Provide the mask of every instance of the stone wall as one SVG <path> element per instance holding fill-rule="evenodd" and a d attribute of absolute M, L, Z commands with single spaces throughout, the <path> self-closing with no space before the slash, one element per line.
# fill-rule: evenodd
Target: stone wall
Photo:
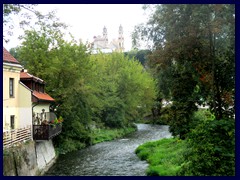
<path fill-rule="evenodd" d="M 56 157 L 55 151 L 51 140 L 47 141 L 38 142 L 36 143 L 36 147 L 37 165 L 38 167 L 41 172 L 42 173 L 46 172 L 52 165 L 55 161 Z"/>
<path fill-rule="evenodd" d="M 41 175 L 48 170 L 49 167 L 55 162 L 56 158 L 56 156 L 54 148 L 51 140 L 49 141 L 44 141 L 40 142 L 30 141 L 15 147 L 10 148 L 6 150 L 4 150 L 3 161 L 3 172 L 4 176 L 30 176 Z"/>

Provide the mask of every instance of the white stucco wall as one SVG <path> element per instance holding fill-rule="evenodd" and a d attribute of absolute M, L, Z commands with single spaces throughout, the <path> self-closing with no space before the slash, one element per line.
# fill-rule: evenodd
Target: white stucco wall
<path fill-rule="evenodd" d="M 10 127 L 10 116 L 13 115 L 15 116 L 15 128 L 18 128 L 19 124 L 19 108 L 17 107 L 13 107 L 9 105 L 10 106 L 3 106 L 3 130 L 8 130 L 12 129 Z"/>
<path fill-rule="evenodd" d="M 37 104 L 35 107 L 33 103 L 34 109 L 33 107 L 33 112 L 38 113 L 42 113 L 42 109 L 45 109 L 45 112 L 50 112 L 49 107 L 50 107 L 50 103 L 41 103 Z"/>
<path fill-rule="evenodd" d="M 19 84 L 19 117 L 19 128 L 22 128 L 30 125 L 31 127 L 32 123 L 32 107 L 31 96 L 32 98 L 31 90 L 24 85 L 20 83 Z"/>
<path fill-rule="evenodd" d="M 15 116 L 15 128 L 18 128 L 19 126 L 19 104 L 18 106 L 19 96 L 18 92 L 19 90 L 19 86 L 20 72 L 22 68 L 22 66 L 17 64 L 7 63 L 3 62 L 3 130 L 9 130 L 10 128 L 10 116 L 13 115 Z M 14 92 L 14 96 L 12 97 L 9 96 L 9 78 L 13 78 L 14 80 L 14 86 L 13 88 Z"/>

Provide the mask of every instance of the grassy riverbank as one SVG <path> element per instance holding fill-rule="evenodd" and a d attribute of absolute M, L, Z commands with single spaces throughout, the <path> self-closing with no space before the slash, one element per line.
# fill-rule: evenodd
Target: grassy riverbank
<path fill-rule="evenodd" d="M 77 140 L 78 139 L 72 140 L 74 139 L 68 139 L 64 141 L 59 145 L 55 143 L 56 149 L 55 147 L 56 153 L 57 155 L 61 154 L 65 154 L 70 152 L 72 151 L 76 151 L 87 147 L 88 146 L 96 144 L 101 142 L 113 140 L 124 136 L 128 134 L 137 130 L 137 126 L 136 128 L 133 124 L 132 126 L 123 128 L 112 128 L 104 127 L 93 129 L 92 128 L 91 132 L 87 132 L 83 130 L 82 132 L 84 132 L 82 136 Z"/>
<path fill-rule="evenodd" d="M 176 138 L 172 138 L 168 139 L 163 139 L 156 141 L 152 142 L 148 142 L 144 144 L 139 146 L 135 151 L 135 152 L 141 160 L 146 160 L 149 164 L 149 166 L 146 172 L 148 176 L 176 176 L 176 174 L 180 168 L 182 163 L 183 163 L 183 153 L 186 147 L 186 145 L 185 141 L 180 140 Z"/>
<path fill-rule="evenodd" d="M 96 144 L 101 142 L 108 141 L 118 138 L 122 137 L 132 132 L 136 131 L 136 128 L 132 127 L 127 127 L 129 128 L 112 129 L 97 129 L 93 131 L 92 136 L 92 144 Z"/>

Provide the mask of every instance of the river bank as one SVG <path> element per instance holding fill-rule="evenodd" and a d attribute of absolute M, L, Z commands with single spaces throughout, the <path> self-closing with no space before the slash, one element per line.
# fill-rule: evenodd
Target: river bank
<path fill-rule="evenodd" d="M 160 140 L 152 142 L 148 142 L 141 145 L 135 150 L 135 152 L 140 159 L 143 160 L 147 161 L 149 163 L 149 167 L 147 168 L 146 173 L 149 176 L 176 176 L 179 169 L 184 162 L 183 158 L 183 154 L 186 148 L 186 142 L 177 138 L 174 138 L 166 139 L 165 138 Z"/>
<path fill-rule="evenodd" d="M 97 129 L 92 132 L 92 145 L 103 142 L 108 141 L 110 141 L 124 136 L 137 130 L 137 127 L 127 127 L 129 128 L 113 129 Z"/>

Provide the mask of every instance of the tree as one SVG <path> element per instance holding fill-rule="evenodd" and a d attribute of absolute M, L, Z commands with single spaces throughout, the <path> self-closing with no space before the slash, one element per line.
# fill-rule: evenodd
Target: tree
<path fill-rule="evenodd" d="M 9 41 L 8 36 L 12 36 L 13 34 L 14 24 L 11 17 L 14 15 L 18 15 L 19 17 L 23 17 L 23 18 L 19 23 L 20 26 L 23 27 L 29 24 L 32 17 L 31 13 L 32 14 L 36 15 L 40 13 L 35 10 L 35 4 L 3 4 L 3 22 L 4 30 L 3 39 L 7 42 Z"/>
<path fill-rule="evenodd" d="M 155 85 L 153 80 L 149 73 L 144 70 L 143 66 L 141 66 L 137 60 L 133 59 L 129 59 L 128 56 L 124 56 L 124 54 L 114 53 L 112 54 L 100 54 L 92 56 L 92 60 L 96 63 L 98 68 L 94 71 L 99 75 L 99 79 L 95 83 L 95 85 L 99 91 L 97 95 L 101 101 L 100 104 L 103 106 L 99 106 L 98 117 L 105 123 L 109 126 L 114 127 L 125 127 L 127 126 L 139 118 L 141 118 L 149 112 L 152 106 L 153 101 L 155 97 Z"/>
<path fill-rule="evenodd" d="M 62 31 L 52 30 L 52 26 L 46 26 L 44 23 L 39 30 L 31 30 L 25 31 L 23 38 L 22 46 L 11 51 L 17 50 L 19 61 L 33 74 L 47 81 L 46 91 L 56 100 L 57 115 L 64 117 L 63 127 L 63 131 L 54 142 L 62 153 L 81 148 L 91 144 L 91 130 L 92 124 L 101 124 L 113 128 L 124 128 L 132 125 L 135 120 L 144 116 L 149 110 L 152 105 L 155 96 L 154 81 L 148 72 L 145 71 L 143 67 L 138 61 L 125 57 L 123 53 L 101 54 L 91 55 L 86 46 L 73 40 L 69 42 L 64 41 Z"/>
<path fill-rule="evenodd" d="M 219 4 L 203 5 L 156 5 L 147 24 L 141 27 L 140 34 L 153 41 L 153 52 L 148 63 L 158 80 L 159 91 L 163 98 L 169 99 L 173 102 L 169 111 L 169 120 L 170 130 L 175 136 L 179 135 L 181 139 L 187 138 L 188 147 L 184 157 L 185 161 L 179 173 L 181 175 L 235 175 L 234 161 L 235 159 L 234 148 L 235 144 L 234 115 L 235 86 L 234 88 L 235 70 L 234 57 L 235 51 L 234 46 L 235 32 L 235 5 Z M 196 110 L 196 104 L 200 105 L 204 103 L 210 104 L 210 109 L 213 114 L 211 119 L 203 117 L 197 120 L 194 116 Z"/>
<path fill-rule="evenodd" d="M 143 66 L 146 66 L 147 58 L 148 60 L 148 55 L 152 54 L 151 53 L 151 51 L 147 49 L 143 50 L 137 50 L 135 49 L 128 52 L 123 53 L 127 56 L 129 56 L 129 58 L 134 58 L 140 62 Z"/>
<path fill-rule="evenodd" d="M 190 120 L 183 120 L 181 111 L 175 113 L 179 114 L 181 118 L 177 120 L 173 117 L 171 122 L 174 123 L 179 120 L 178 124 L 183 124 L 187 127 L 192 117 L 188 115 L 193 113 L 195 109 L 195 104 L 201 104 L 205 102 L 209 104 L 217 119 L 224 117 L 228 117 L 233 115 L 235 111 L 230 111 L 229 107 L 234 105 L 234 55 L 234 22 L 235 18 L 234 11 L 234 5 L 156 5 L 146 25 L 141 25 L 136 28 L 140 34 L 141 37 L 152 40 L 154 53 L 150 56 L 149 66 L 153 69 L 155 75 L 159 80 L 159 90 L 163 98 L 169 98 L 173 101 L 173 105 L 178 109 L 184 108 L 188 113 L 183 116 Z M 172 131 L 181 132 L 177 127 L 172 126 Z M 185 109 L 186 105 L 189 108 Z"/>
<path fill-rule="evenodd" d="M 10 40 L 9 37 L 13 35 L 16 24 L 13 20 L 12 18 L 17 15 L 18 19 L 20 19 L 19 22 L 19 26 L 24 30 L 35 29 L 35 30 L 48 26 L 52 26 L 52 30 L 53 29 L 58 31 L 60 27 L 66 28 L 67 26 L 63 23 L 59 22 L 59 20 L 55 15 L 56 12 L 54 11 L 49 12 L 46 14 L 41 13 L 40 11 L 36 10 L 37 4 L 3 4 L 3 38 L 6 43 Z"/>

